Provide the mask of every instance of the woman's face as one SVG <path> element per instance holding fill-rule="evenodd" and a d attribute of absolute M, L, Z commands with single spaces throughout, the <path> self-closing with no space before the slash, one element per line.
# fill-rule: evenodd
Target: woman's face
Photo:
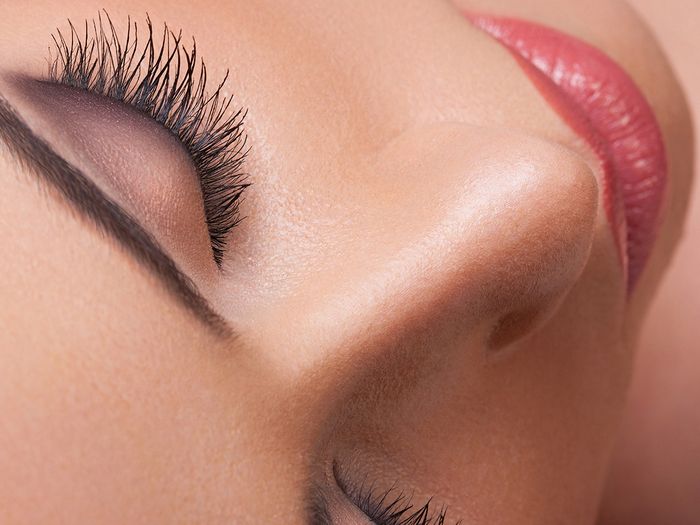
<path fill-rule="evenodd" d="M 434 524 L 447 506 L 447 523 L 588 524 L 595 514 L 631 363 L 637 326 L 678 235 L 691 169 L 690 131 L 682 94 L 645 28 L 624 3 L 608 0 L 583 2 L 496 0 L 270 1 L 173 3 L 160 0 L 5 2 L 0 19 L 0 95 L 32 132 L 54 151 L 37 167 L 17 152 L 21 148 L 0 131 L 0 327 L 0 521 L 8 523 L 209 523 L 370 523 L 367 506 L 421 509 L 429 501 Z M 196 40 L 212 88 L 230 72 L 223 94 L 236 94 L 230 110 L 246 107 L 247 181 L 238 224 L 227 235 L 219 266 L 213 259 L 200 183 L 186 147 L 152 119 L 92 93 L 25 81 L 44 78 L 51 32 L 70 34 L 66 16 L 80 29 L 105 7 L 123 43 L 130 15 L 145 38 L 145 12 L 151 16 L 158 39 L 162 22 Z M 527 20 L 561 30 L 605 51 L 633 77 L 656 114 L 666 146 L 670 183 L 653 252 L 631 293 L 629 275 L 598 153 L 521 61 L 464 16 L 462 10 Z M 132 227 L 110 228 L 102 207 L 66 196 L 66 183 L 48 179 L 59 156 L 122 208 Z"/>

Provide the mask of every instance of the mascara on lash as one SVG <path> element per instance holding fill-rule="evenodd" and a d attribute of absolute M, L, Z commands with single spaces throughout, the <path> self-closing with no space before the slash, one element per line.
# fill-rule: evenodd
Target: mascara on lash
<path fill-rule="evenodd" d="M 190 156 L 199 179 L 213 258 L 220 267 L 227 247 L 228 234 L 240 221 L 240 205 L 244 191 L 249 185 L 243 166 L 249 150 L 243 125 L 247 113 L 243 109 L 233 110 L 233 96 L 223 96 L 223 90 L 228 73 L 211 94 L 207 92 L 207 70 L 203 61 L 198 59 L 196 41 L 189 50 L 182 44 L 182 32 L 176 33 L 164 24 L 162 37 L 157 40 L 150 17 L 146 17 L 147 33 L 145 45 L 139 45 L 139 26 L 128 17 L 125 37 L 120 37 L 110 16 L 105 12 L 79 30 L 69 21 L 69 31 L 65 34 L 59 30 L 52 36 L 54 48 L 50 53 L 47 81 L 112 99 L 132 107 L 153 119 L 177 137 Z"/>

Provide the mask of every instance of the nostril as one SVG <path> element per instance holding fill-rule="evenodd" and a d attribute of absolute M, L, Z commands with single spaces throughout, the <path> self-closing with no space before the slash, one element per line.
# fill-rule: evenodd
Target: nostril
<path fill-rule="evenodd" d="M 508 313 L 500 318 L 496 323 L 488 339 L 487 346 L 487 350 L 496 351 L 503 349 L 532 331 L 541 320 L 543 316 L 541 311 L 535 308 L 518 310 Z"/>

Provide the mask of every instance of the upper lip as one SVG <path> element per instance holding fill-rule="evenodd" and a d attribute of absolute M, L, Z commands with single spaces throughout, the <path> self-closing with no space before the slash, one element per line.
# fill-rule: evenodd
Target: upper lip
<path fill-rule="evenodd" d="M 588 142 L 601 163 L 603 174 L 603 199 L 627 276 L 628 292 L 633 290 L 649 257 L 657 232 L 662 211 L 667 183 L 667 159 L 660 127 L 648 102 L 629 74 L 602 51 L 576 38 L 547 27 L 521 20 L 466 13 L 467 18 L 477 27 L 488 33 L 511 51 L 531 79 L 550 104 L 567 122 L 572 129 Z"/>

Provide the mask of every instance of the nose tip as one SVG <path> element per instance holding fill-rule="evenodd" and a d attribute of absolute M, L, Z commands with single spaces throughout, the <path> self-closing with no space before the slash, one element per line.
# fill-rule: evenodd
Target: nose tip
<path fill-rule="evenodd" d="M 577 280 L 587 262 L 598 217 L 598 186 L 595 175 L 580 156 L 562 146 L 540 139 L 500 130 L 487 130 L 459 124 L 440 124 L 431 129 L 406 134 L 385 152 L 385 159 L 410 159 L 411 152 L 420 151 L 421 159 L 415 164 L 429 167 L 429 172 L 421 171 L 422 185 L 412 184 L 409 174 L 402 177 L 409 193 L 421 195 L 425 206 L 433 209 L 429 224 L 404 255 L 405 268 L 421 269 L 413 274 L 407 271 L 400 286 L 402 300 L 393 307 L 396 320 L 438 315 L 434 310 L 447 308 L 461 313 L 464 323 L 488 327 L 485 333 L 485 345 L 491 349 L 502 348 L 529 333 L 552 312 Z M 408 218 L 403 227 L 411 228 Z"/>

